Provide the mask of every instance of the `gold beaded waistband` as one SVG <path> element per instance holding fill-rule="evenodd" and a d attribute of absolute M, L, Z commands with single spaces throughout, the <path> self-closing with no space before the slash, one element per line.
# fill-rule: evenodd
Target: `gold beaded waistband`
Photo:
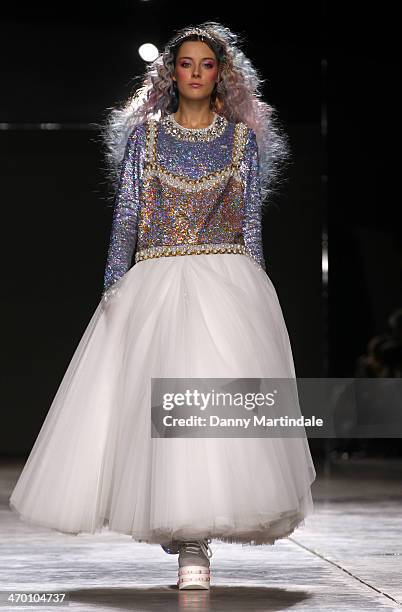
<path fill-rule="evenodd" d="M 246 254 L 245 245 L 237 243 L 220 243 L 214 244 L 209 243 L 205 244 L 187 244 L 171 245 L 155 246 L 139 250 L 135 255 L 135 263 L 142 260 L 166 256 L 202 254 L 235 253 Z"/>

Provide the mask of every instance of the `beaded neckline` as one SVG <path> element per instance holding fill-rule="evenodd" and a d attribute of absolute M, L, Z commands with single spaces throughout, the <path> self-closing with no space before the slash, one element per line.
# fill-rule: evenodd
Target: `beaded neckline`
<path fill-rule="evenodd" d="M 218 113 L 214 113 L 214 117 L 212 123 L 209 125 L 205 127 L 201 128 L 187 128 L 178 123 L 173 113 L 170 116 L 170 117 L 175 126 L 187 131 L 189 130 L 193 132 L 194 131 L 204 131 L 209 129 L 213 126 L 214 126 L 216 122 L 218 117 Z"/>
<path fill-rule="evenodd" d="M 162 124 L 168 133 L 182 140 L 193 141 L 209 141 L 214 139 L 223 134 L 227 126 L 228 122 L 226 118 L 216 113 L 212 122 L 209 126 L 202 128 L 187 128 L 178 124 L 172 113 L 165 116 L 161 121 Z"/>

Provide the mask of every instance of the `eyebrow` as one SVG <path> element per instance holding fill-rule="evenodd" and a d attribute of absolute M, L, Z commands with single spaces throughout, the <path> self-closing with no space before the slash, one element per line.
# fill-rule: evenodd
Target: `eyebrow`
<path fill-rule="evenodd" d="M 182 56 L 177 59 L 195 59 L 189 56 Z M 205 57 L 201 59 L 205 60 L 203 59 L 209 59 L 215 61 L 215 58 L 209 57 Z"/>

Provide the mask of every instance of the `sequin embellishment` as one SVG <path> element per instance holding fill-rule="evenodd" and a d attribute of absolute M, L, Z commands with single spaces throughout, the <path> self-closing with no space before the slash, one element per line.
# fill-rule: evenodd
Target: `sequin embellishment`
<path fill-rule="evenodd" d="M 157 136 L 158 122 L 154 120 L 149 120 L 147 127 L 147 142 L 146 165 L 143 175 L 144 180 L 152 176 L 157 176 L 173 187 L 177 187 L 187 191 L 199 191 L 213 186 L 227 180 L 231 175 L 242 184 L 242 179 L 239 170 L 240 163 L 243 155 L 247 140 L 248 127 L 243 123 L 237 123 L 235 127 L 232 160 L 227 166 L 220 170 L 208 174 L 197 179 L 182 177 L 169 171 L 157 163 Z"/>
<path fill-rule="evenodd" d="M 115 202 L 114 213 L 104 280 L 104 294 L 106 299 L 118 292 L 119 282 L 131 266 L 134 252 L 137 261 L 161 256 L 223 252 L 246 253 L 263 272 L 265 268 L 262 244 L 258 146 L 255 133 L 243 122 L 231 122 L 217 115 L 213 125 L 195 130 L 180 126 L 173 137 L 169 131 L 172 121 L 150 119 L 136 126 L 128 140 Z M 227 129 L 214 141 L 219 125 Z M 203 142 L 206 136 L 213 142 Z"/>

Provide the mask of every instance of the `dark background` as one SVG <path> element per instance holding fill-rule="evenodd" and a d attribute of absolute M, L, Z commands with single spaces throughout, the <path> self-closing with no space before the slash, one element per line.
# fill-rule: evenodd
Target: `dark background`
<path fill-rule="evenodd" d="M 243 48 L 265 78 L 264 99 L 275 106 L 291 141 L 292 161 L 285 180 L 264 219 L 264 248 L 268 273 L 278 293 L 291 340 L 298 377 L 353 377 L 357 357 L 365 351 L 369 338 L 385 330 L 389 313 L 401 305 L 401 212 L 397 161 L 399 112 L 396 16 L 380 5 L 307 3 L 175 3 L 153 0 L 146 2 L 116 0 L 112 3 L 69 3 L 3 6 L 1 27 L 2 85 L 0 120 L 0 148 L 2 172 L 3 260 L 2 277 L 4 366 L 3 417 L 0 452 L 7 456 L 28 454 L 70 360 L 100 298 L 111 223 L 112 210 L 99 134 L 93 126 L 104 119 L 107 108 L 123 101 L 131 92 L 134 77 L 144 72 L 144 64 L 136 52 L 140 44 L 151 41 L 161 50 L 176 28 L 216 19 L 242 36 Z M 322 273 L 323 235 L 328 230 L 329 268 L 328 287 Z M 318 452 L 321 441 L 313 440 L 313 448 Z M 54 129 L 46 129 L 46 123 L 55 123 Z"/>

